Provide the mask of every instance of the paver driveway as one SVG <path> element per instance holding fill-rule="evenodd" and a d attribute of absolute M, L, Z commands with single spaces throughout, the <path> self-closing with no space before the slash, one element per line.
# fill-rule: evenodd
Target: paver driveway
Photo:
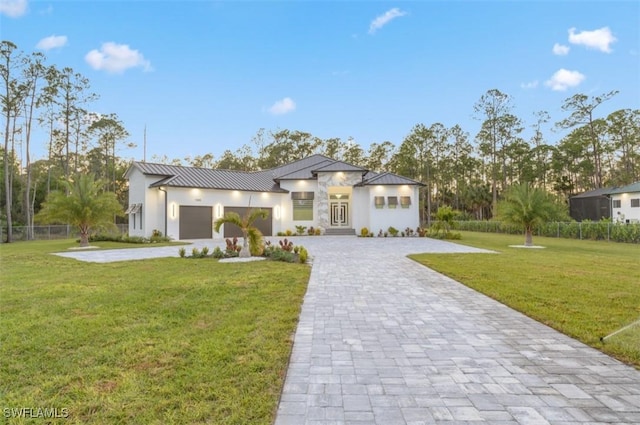
<path fill-rule="evenodd" d="M 402 424 L 557 424 L 640 424 L 640 372 L 553 330 L 407 258 L 406 254 L 422 252 L 477 252 L 469 255 L 489 255 L 469 247 L 423 238 L 302 237 L 294 239 L 296 244 L 304 244 L 315 259 L 296 334 L 290 363 L 276 418 L 275 425 Z M 63 255 L 87 261 L 105 262 L 177 255 L 177 247 L 68 253 Z M 197 241 L 197 247 L 221 245 L 210 241 Z"/>
<path fill-rule="evenodd" d="M 469 252 L 467 247 L 428 239 L 408 238 L 323 238 L 300 239 L 315 257 L 310 280 L 295 338 L 291 360 L 276 418 L 275 425 L 332 424 L 510 424 L 640 424 L 640 372 L 543 325 L 405 257 L 410 252 Z"/>

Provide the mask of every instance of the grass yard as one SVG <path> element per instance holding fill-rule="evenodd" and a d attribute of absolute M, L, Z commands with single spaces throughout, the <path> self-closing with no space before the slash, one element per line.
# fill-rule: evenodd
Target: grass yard
<path fill-rule="evenodd" d="M 104 424 L 271 424 L 274 418 L 292 344 L 292 339 L 309 276 L 310 266 L 271 261 L 221 264 L 211 258 L 198 260 L 171 258 L 104 264 L 85 263 L 52 255 L 77 244 L 70 240 L 22 243 L 0 245 L 0 409 L 55 408 L 69 416 L 46 423 Z M 23 419 L 13 418 L 7 423 L 25 423 Z M 97 246 L 112 247 L 111 243 L 95 242 Z M 41 418 L 33 423 L 45 423 Z"/>
<path fill-rule="evenodd" d="M 640 324 L 601 342 L 600 338 L 640 319 L 640 245 L 534 237 L 533 244 L 544 246 L 544 249 L 528 249 L 510 248 L 509 245 L 522 245 L 525 236 L 467 232 L 463 232 L 460 243 L 495 251 L 499 254 L 470 254 L 466 255 L 436 254 L 413 255 L 413 259 L 564 333 L 630 364 L 640 368 Z"/>

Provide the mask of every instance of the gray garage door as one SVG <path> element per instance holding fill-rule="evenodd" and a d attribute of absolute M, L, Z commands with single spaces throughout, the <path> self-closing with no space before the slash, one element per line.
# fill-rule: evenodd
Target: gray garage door
<path fill-rule="evenodd" d="M 212 230 L 213 226 L 212 219 L 212 207 L 196 206 L 180 206 L 180 222 L 179 239 L 208 239 L 212 238 Z"/>
<path fill-rule="evenodd" d="M 268 217 L 265 219 L 258 218 L 254 223 L 254 226 L 260 230 L 264 236 L 272 236 L 272 208 L 260 208 L 268 212 Z M 241 237 L 242 235 L 241 231 L 237 226 L 225 224 L 224 227 L 224 238 L 233 237 Z M 224 206 L 224 213 L 231 212 L 237 212 L 242 218 L 246 213 L 248 207 L 230 207 Z"/>

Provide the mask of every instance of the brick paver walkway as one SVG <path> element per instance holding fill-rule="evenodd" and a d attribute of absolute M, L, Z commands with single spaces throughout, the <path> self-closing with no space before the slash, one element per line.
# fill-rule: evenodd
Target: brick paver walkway
<path fill-rule="evenodd" d="M 275 425 L 399 424 L 558 424 L 640 424 L 640 372 L 543 325 L 405 257 L 407 253 L 431 251 L 445 252 L 468 251 L 465 247 L 444 242 L 414 238 L 383 239 L 331 238 L 300 239 L 315 257 L 312 273 L 297 330 L 290 364 L 276 419 Z"/>

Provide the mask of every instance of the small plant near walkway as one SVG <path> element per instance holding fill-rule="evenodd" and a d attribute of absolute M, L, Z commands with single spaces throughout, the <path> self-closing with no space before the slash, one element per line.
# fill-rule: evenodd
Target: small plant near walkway
<path fill-rule="evenodd" d="M 277 261 L 281 261 L 293 263 L 306 263 L 308 259 L 308 251 L 302 246 L 298 245 L 294 245 L 292 241 L 285 239 L 279 241 L 277 246 L 268 242 L 265 244 L 264 255 L 266 258 Z"/>

